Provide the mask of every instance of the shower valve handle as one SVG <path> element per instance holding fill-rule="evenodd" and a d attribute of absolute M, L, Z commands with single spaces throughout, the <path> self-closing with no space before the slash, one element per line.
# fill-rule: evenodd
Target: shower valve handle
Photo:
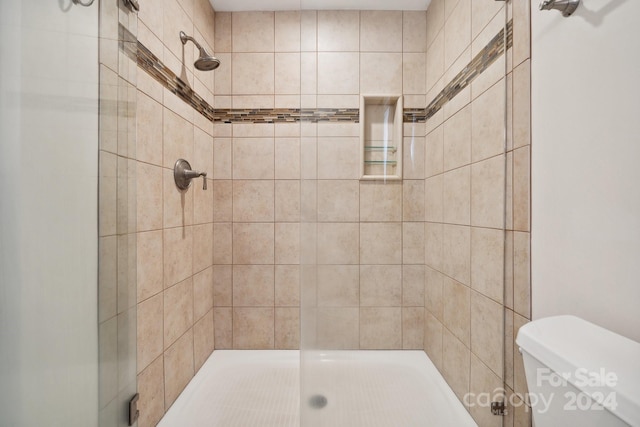
<path fill-rule="evenodd" d="M 175 164 L 174 169 L 174 180 L 178 189 L 185 190 L 189 188 L 192 179 L 201 176 L 203 177 L 203 190 L 207 190 L 207 184 L 206 179 L 207 173 L 198 171 L 192 170 L 190 165 L 187 161 L 183 159 L 179 159 Z"/>

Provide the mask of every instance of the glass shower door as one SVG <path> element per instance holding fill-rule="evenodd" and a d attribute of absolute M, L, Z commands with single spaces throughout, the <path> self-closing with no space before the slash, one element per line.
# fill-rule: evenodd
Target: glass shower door
<path fill-rule="evenodd" d="M 507 136 L 507 90 L 509 70 L 505 46 L 512 46 L 507 3 L 491 1 L 460 1 L 449 8 L 441 1 L 434 0 L 426 11 L 302 11 L 301 47 L 301 167 L 301 426 L 364 425 L 426 425 L 434 419 L 404 419 L 415 399 L 420 412 L 443 394 L 468 423 L 484 426 L 502 426 L 504 417 L 491 414 L 491 401 L 505 400 L 504 311 L 510 304 L 505 282 L 510 266 L 508 235 L 510 224 L 508 165 L 511 160 Z M 410 358 L 423 357 L 415 366 L 430 366 L 430 381 L 445 385 L 435 394 L 417 392 L 398 403 L 388 393 L 414 371 Z M 383 114 L 380 124 L 360 111 L 367 99 L 373 100 L 374 111 L 380 100 L 402 107 L 400 123 Z M 384 368 L 372 368 L 376 375 L 359 374 L 380 361 L 386 366 L 397 355 L 404 361 L 390 369 L 383 385 L 378 375 Z M 391 176 L 368 179 L 366 170 L 389 170 L 402 164 L 400 179 Z M 403 130 L 400 143 L 390 137 L 399 126 Z"/>

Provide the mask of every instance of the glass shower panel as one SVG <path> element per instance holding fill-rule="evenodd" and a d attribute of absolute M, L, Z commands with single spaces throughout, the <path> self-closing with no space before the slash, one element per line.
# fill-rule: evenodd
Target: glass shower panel
<path fill-rule="evenodd" d="M 0 290 L 0 426 L 95 426 L 98 422 L 98 297 L 97 293 L 98 249 L 98 216 L 96 202 L 98 197 L 98 3 L 86 9 L 68 1 L 37 1 L 23 2 L 0 1 L 0 192 Z"/>
<path fill-rule="evenodd" d="M 483 426 L 502 426 L 503 417 L 491 413 L 490 400 L 504 401 L 505 340 L 504 311 L 512 297 L 505 286 L 505 277 L 510 278 L 509 237 L 511 210 L 507 205 L 510 183 L 507 114 L 508 57 L 504 49 L 512 43 L 506 2 L 458 2 L 447 14 L 437 1 L 426 11 L 302 11 L 301 28 L 301 332 L 301 426 L 366 425 L 428 425 L 434 419 L 402 418 L 416 407 L 418 414 L 442 396 L 462 414 L 460 419 Z M 379 141 L 361 144 L 360 108 L 367 99 L 391 99 L 401 108 L 392 129 L 402 128 L 401 142 Z M 444 381 L 436 396 L 419 391 L 394 403 L 395 385 L 402 384 L 407 373 L 414 378 L 414 365 L 426 369 L 431 377 L 423 381 Z M 365 169 L 388 170 L 376 163 L 390 160 L 403 167 L 399 179 L 375 177 Z M 397 357 L 401 360 L 382 381 L 382 367 L 365 370 L 381 361 L 383 365 Z M 466 20 L 470 21 L 459 31 L 444 30 Z"/>

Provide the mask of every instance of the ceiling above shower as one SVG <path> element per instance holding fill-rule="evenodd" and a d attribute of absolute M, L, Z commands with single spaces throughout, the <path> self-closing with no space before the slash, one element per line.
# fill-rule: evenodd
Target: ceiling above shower
<path fill-rule="evenodd" d="M 215 11 L 267 11 L 290 10 L 297 10 L 301 9 L 306 10 L 426 10 L 431 0 L 210 0 Z"/>

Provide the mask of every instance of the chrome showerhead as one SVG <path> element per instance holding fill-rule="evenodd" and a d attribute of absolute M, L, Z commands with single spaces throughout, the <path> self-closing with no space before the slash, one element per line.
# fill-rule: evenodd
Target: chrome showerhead
<path fill-rule="evenodd" d="M 180 33 L 180 38 L 183 45 L 185 45 L 188 41 L 192 41 L 196 46 L 199 50 L 199 57 L 194 63 L 195 68 L 202 71 L 209 71 L 214 70 L 219 67 L 220 63 L 218 59 L 211 55 L 192 37 L 187 35 L 182 31 Z"/>

